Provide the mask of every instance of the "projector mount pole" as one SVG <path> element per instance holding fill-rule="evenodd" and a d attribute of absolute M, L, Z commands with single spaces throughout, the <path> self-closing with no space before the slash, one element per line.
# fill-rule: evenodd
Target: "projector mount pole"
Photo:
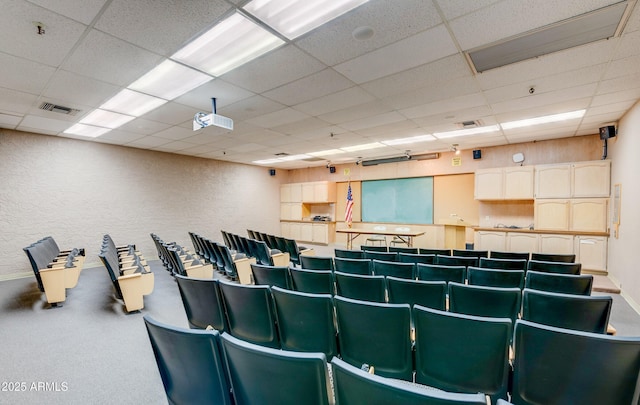
<path fill-rule="evenodd" d="M 603 153 L 602 160 L 605 160 L 607 157 L 607 140 L 606 137 L 603 141 Z"/>

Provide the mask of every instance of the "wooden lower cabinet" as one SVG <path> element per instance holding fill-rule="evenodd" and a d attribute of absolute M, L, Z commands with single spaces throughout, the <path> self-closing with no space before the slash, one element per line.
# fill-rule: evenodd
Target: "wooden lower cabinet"
<path fill-rule="evenodd" d="M 539 253 L 560 254 L 574 254 L 574 235 L 545 234 L 539 234 Z"/>
<path fill-rule="evenodd" d="M 530 233 L 515 233 L 511 232 L 507 234 L 506 246 L 507 244 L 507 251 L 514 252 L 539 252 L 539 235 Z"/>
<path fill-rule="evenodd" d="M 474 249 L 477 250 L 502 251 L 506 251 L 506 233 L 497 231 L 477 231 L 474 235 Z"/>
<path fill-rule="evenodd" d="M 296 241 L 309 242 L 321 244 L 327 244 L 335 242 L 335 223 L 330 222 L 326 223 L 320 222 L 307 222 L 303 221 L 299 222 L 291 221 L 281 221 L 281 231 L 283 237 L 296 240 Z"/>
<path fill-rule="evenodd" d="M 591 236 L 576 236 L 574 249 L 576 256 L 576 262 L 582 263 L 582 270 L 607 271 L 607 261 L 608 239 L 607 237 Z"/>

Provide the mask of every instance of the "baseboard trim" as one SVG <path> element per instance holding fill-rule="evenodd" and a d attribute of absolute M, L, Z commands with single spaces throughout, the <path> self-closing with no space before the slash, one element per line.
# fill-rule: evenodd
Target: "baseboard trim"
<path fill-rule="evenodd" d="M 625 293 L 622 289 L 620 294 L 635 311 L 639 314 L 640 314 L 640 305 L 632 298 Z"/>
<path fill-rule="evenodd" d="M 30 277 L 34 277 L 34 275 L 32 271 L 30 272 L 26 272 L 12 273 L 4 275 L 0 275 L 0 282 Z"/>

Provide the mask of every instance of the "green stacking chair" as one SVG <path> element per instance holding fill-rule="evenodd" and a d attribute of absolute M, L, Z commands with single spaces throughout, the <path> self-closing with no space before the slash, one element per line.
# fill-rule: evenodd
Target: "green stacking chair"
<path fill-rule="evenodd" d="M 341 296 L 358 300 L 386 303 L 386 281 L 384 276 L 371 276 L 351 274 L 335 272 L 336 294 Z"/>
<path fill-rule="evenodd" d="M 360 250 L 353 250 L 339 249 L 335 248 L 334 251 L 335 258 L 359 259 L 364 259 L 364 251 Z"/>
<path fill-rule="evenodd" d="M 576 254 L 557 254 L 535 253 L 531 253 L 531 260 L 541 261 L 554 262 L 575 263 Z"/>
<path fill-rule="evenodd" d="M 490 258 L 500 259 L 523 260 L 530 260 L 530 252 L 512 252 L 494 251 L 490 251 Z"/>
<path fill-rule="evenodd" d="M 355 274 L 368 275 L 372 275 L 372 261 L 369 259 L 356 259 L 340 258 L 336 257 L 334 260 L 335 266 L 335 271 L 344 273 Z"/>
<path fill-rule="evenodd" d="M 328 270 L 307 270 L 294 268 L 290 268 L 290 273 L 293 289 L 297 291 L 320 294 L 334 294 L 334 283 L 333 272 Z"/>
<path fill-rule="evenodd" d="M 434 264 L 436 256 L 435 254 L 418 254 L 402 253 L 398 253 L 398 261 L 404 263 L 413 263 Z"/>
<path fill-rule="evenodd" d="M 275 316 L 271 294 L 270 286 L 254 285 L 243 285 L 221 281 L 219 283 L 226 311 L 228 330 L 230 334 L 246 341 L 270 347 L 279 348 L 280 346 L 275 323 Z"/>
<path fill-rule="evenodd" d="M 564 294 L 524 289 L 523 294 L 522 319 L 542 324 L 563 328 L 595 333 L 606 333 L 613 299 L 609 296 L 585 296 L 570 294 Z"/>
<path fill-rule="evenodd" d="M 261 285 L 276 286 L 289 289 L 290 287 L 289 270 L 287 266 L 282 266 L 264 265 L 251 263 L 250 266 L 254 282 L 257 285 Z"/>
<path fill-rule="evenodd" d="M 388 252 L 388 249 L 386 245 L 384 246 L 366 245 L 362 245 L 361 248 L 362 251 L 377 252 Z"/>
<path fill-rule="evenodd" d="M 508 288 L 515 287 L 521 289 L 524 287 L 525 274 L 525 270 L 504 270 L 472 267 L 470 266 L 467 270 L 467 277 L 469 285 L 481 285 L 486 286 Z"/>
<path fill-rule="evenodd" d="M 337 358 L 331 361 L 336 405 L 362 404 L 377 405 L 399 404 L 406 405 L 486 405 L 485 397 L 482 393 L 468 394 L 450 393 L 400 382 L 368 373 Z"/>
<path fill-rule="evenodd" d="M 398 253 L 396 252 L 383 252 L 369 251 L 365 251 L 364 255 L 365 259 L 377 260 L 388 261 L 398 261 Z"/>
<path fill-rule="evenodd" d="M 407 303 L 412 306 L 416 304 L 426 307 L 442 310 L 446 310 L 446 305 L 447 283 L 444 281 L 431 281 L 409 280 L 401 278 L 389 277 L 387 277 L 388 302 L 397 304 L 402 303 Z"/>
<path fill-rule="evenodd" d="M 436 260 L 436 264 L 440 265 L 453 266 L 463 266 L 467 267 L 471 266 L 478 267 L 479 261 L 479 257 L 465 256 L 449 256 L 437 255 Z"/>
<path fill-rule="evenodd" d="M 444 249 L 424 248 L 419 248 L 419 253 L 422 254 L 430 254 L 447 256 L 451 256 L 452 249 Z"/>
<path fill-rule="evenodd" d="M 479 266 L 477 267 L 483 268 L 505 270 L 519 270 L 526 271 L 527 267 L 527 260 L 523 259 L 507 259 L 487 258 L 481 257 L 479 260 Z"/>
<path fill-rule="evenodd" d="M 558 274 L 529 271 L 525 282 L 525 288 L 558 293 L 583 295 L 590 296 L 593 284 L 593 275 L 576 275 Z"/>
<path fill-rule="evenodd" d="M 460 266 L 432 265 L 418 263 L 416 269 L 417 279 L 425 281 L 440 281 L 464 283 L 466 276 L 466 268 L 464 265 Z"/>
<path fill-rule="evenodd" d="M 488 258 L 489 254 L 489 251 L 483 250 L 462 250 L 454 249 L 453 248 L 451 256 L 464 257 L 486 258 Z"/>
<path fill-rule="evenodd" d="M 309 270 L 334 270 L 334 263 L 332 257 L 311 256 L 301 255 L 300 258 L 301 268 Z"/>
<path fill-rule="evenodd" d="M 419 248 L 415 247 L 411 247 L 393 246 L 389 246 L 388 251 L 390 252 L 405 253 L 414 254 L 418 254 L 419 252 Z"/>
<path fill-rule="evenodd" d="M 146 315 L 143 318 L 156 362 L 163 384 L 168 402 L 175 405 L 184 404 L 232 404 L 231 391 L 224 362 L 219 333 L 214 330 L 198 330 L 178 328 L 157 321 Z"/>
<path fill-rule="evenodd" d="M 527 271 L 534 271 L 550 273 L 568 274 L 575 275 L 579 275 L 581 272 L 581 263 L 573 263 L 559 262 L 543 261 L 533 260 L 533 259 L 528 262 Z"/>
<path fill-rule="evenodd" d="M 364 364 L 373 366 L 377 375 L 411 381 L 413 377 L 412 351 L 410 333 L 410 306 L 406 304 L 389 304 L 361 301 L 335 296 L 334 301 L 336 309 L 339 337 L 340 351 L 342 360 L 356 367 L 360 367 Z"/>
<path fill-rule="evenodd" d="M 326 357 L 321 353 L 307 353 L 278 350 L 249 343 L 224 333 L 221 338 L 235 403 L 239 405 L 248 404 L 263 404 L 296 405 L 307 403 L 312 403 L 322 405 L 332 403 L 332 392 L 328 372 Z"/>
<path fill-rule="evenodd" d="M 338 355 L 336 320 L 335 322 L 333 300 L 331 294 L 313 294 L 296 292 L 276 287 L 272 287 L 272 294 L 275 304 L 277 324 L 282 349 L 294 351 L 313 352 L 323 352 L 328 359 Z"/>
<path fill-rule="evenodd" d="M 390 262 L 377 260 L 372 260 L 373 268 L 373 274 L 376 275 L 389 276 L 408 279 L 415 279 L 415 269 L 416 265 L 412 263 Z"/>
<path fill-rule="evenodd" d="M 614 404 L 637 404 L 639 395 L 638 384 L 640 369 L 640 337 L 625 337 L 611 336 L 564 329 L 518 320 L 515 327 L 515 354 L 512 397 L 512 402 L 517 405 L 540 404 L 572 404 L 591 405 Z"/>
<path fill-rule="evenodd" d="M 413 314 L 415 329 L 415 340 L 416 382 L 451 392 L 472 393 L 481 392 L 491 396 L 494 402 L 499 398 L 507 399 L 509 372 L 509 343 L 512 335 L 513 325 L 510 319 L 480 317 L 435 310 L 416 305 L 413 309 Z"/>
<path fill-rule="evenodd" d="M 514 324 L 521 309 L 522 293 L 518 287 L 512 288 L 502 288 L 472 285 L 468 285 L 457 283 L 449 283 L 449 311 L 468 315 L 499 318 L 509 318 Z"/>
<path fill-rule="evenodd" d="M 221 332 L 227 331 L 226 318 L 223 304 L 218 282 L 216 279 L 199 279 L 182 276 L 176 274 L 175 277 L 187 317 L 190 328 L 197 329 L 205 329 L 210 326 Z"/>

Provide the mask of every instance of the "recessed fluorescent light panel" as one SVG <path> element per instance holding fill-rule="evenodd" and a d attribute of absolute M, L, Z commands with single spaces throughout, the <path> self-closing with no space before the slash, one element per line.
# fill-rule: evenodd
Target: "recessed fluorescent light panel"
<path fill-rule="evenodd" d="M 373 149 L 378 148 L 385 147 L 386 145 L 379 143 L 375 143 L 363 144 L 339 148 L 344 151 L 349 152 L 353 152 L 357 151 Z"/>
<path fill-rule="evenodd" d="M 99 109 L 94 110 L 81 120 L 78 122 L 81 124 L 91 125 L 96 126 L 113 129 L 117 128 L 134 119 L 135 117 L 118 113 L 108 111 Z"/>
<path fill-rule="evenodd" d="M 292 155 L 286 156 L 279 158 L 280 161 L 289 161 L 306 159 L 311 157 L 310 155 L 304 154 L 300 154 L 296 155 Z"/>
<path fill-rule="evenodd" d="M 270 159 L 266 159 L 253 161 L 252 163 L 259 164 L 272 164 L 282 162 L 282 160 L 278 158 L 272 158 Z"/>
<path fill-rule="evenodd" d="M 457 130 L 445 132 L 436 133 L 432 134 L 439 139 L 451 138 L 485 133 L 494 132 L 500 130 L 500 125 L 492 125 L 490 126 L 479 127 L 468 129 Z"/>
<path fill-rule="evenodd" d="M 131 115 L 138 117 L 162 105 L 168 101 L 163 99 L 136 92 L 128 89 L 124 89 L 100 107 L 102 109 L 121 113 Z"/>
<path fill-rule="evenodd" d="M 81 124 L 76 124 L 64 131 L 64 133 L 93 138 L 98 137 L 110 131 L 110 129 Z"/>
<path fill-rule="evenodd" d="M 253 0 L 243 7 L 247 11 L 270 26 L 277 31 L 289 39 L 293 39 L 316 28 L 321 25 L 367 2 L 369 0 L 327 0 L 323 1 L 299 0 Z"/>
<path fill-rule="evenodd" d="M 170 60 L 165 61 L 131 84 L 128 88 L 168 100 L 171 100 L 192 90 L 213 79 L 213 77 L 179 64 Z"/>
<path fill-rule="evenodd" d="M 327 156 L 345 153 L 345 151 L 340 149 L 329 149 L 331 150 L 326 150 L 315 152 L 308 153 L 308 155 L 314 156 L 317 157 Z"/>
<path fill-rule="evenodd" d="M 426 142 L 436 140 L 432 135 L 422 135 L 418 136 L 403 138 L 381 141 L 383 144 L 391 146 L 396 145 L 409 144 L 413 143 Z"/>
<path fill-rule="evenodd" d="M 285 42 L 239 13 L 236 13 L 221 22 L 174 54 L 171 58 L 215 76 L 219 76 L 258 57 L 263 54 L 274 49 Z"/>
<path fill-rule="evenodd" d="M 504 129 L 511 129 L 524 127 L 529 126 L 556 122 L 573 119 L 580 118 L 585 114 L 586 110 L 578 110 L 570 112 L 557 114 L 521 120 L 508 122 L 499 125 Z"/>

